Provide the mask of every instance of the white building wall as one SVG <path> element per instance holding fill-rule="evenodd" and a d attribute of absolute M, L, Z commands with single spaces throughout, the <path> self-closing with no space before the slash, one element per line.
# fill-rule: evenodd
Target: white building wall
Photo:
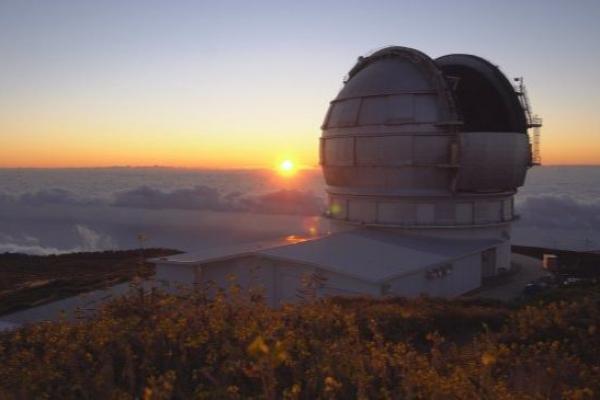
<path fill-rule="evenodd" d="M 453 272 L 449 277 L 449 283 L 446 287 L 445 297 L 455 297 L 476 289 L 480 287 L 482 282 L 481 269 L 481 253 L 478 253 L 459 259 L 453 262 Z"/>
<path fill-rule="evenodd" d="M 290 263 L 283 264 L 280 262 L 276 262 L 275 271 L 274 302 L 276 306 L 283 303 L 293 303 L 299 299 L 299 291 L 303 286 L 302 282 L 304 278 L 315 272 L 315 269 L 303 266 L 297 267 L 288 265 Z"/>
<path fill-rule="evenodd" d="M 274 307 L 284 303 L 293 303 L 299 300 L 301 293 L 307 286 L 306 281 L 312 280 L 321 282 L 321 287 L 315 291 L 316 296 L 324 296 L 341 295 L 345 296 L 368 295 L 376 296 L 380 294 L 380 285 L 367 282 L 351 277 L 329 271 L 325 271 L 315 267 L 283 260 L 277 260 L 258 257 L 246 257 L 220 262 L 210 263 L 202 266 L 201 279 L 201 284 L 204 285 L 211 280 L 217 287 L 226 288 L 231 284 L 228 275 L 236 276 L 235 282 L 246 288 L 263 289 L 268 303 Z"/>
<path fill-rule="evenodd" d="M 268 304 L 273 305 L 276 303 L 275 292 L 275 272 L 271 261 L 257 256 L 247 256 L 243 257 L 239 257 L 228 260 L 209 263 L 200 266 L 197 274 L 196 283 L 200 288 L 205 288 L 212 285 L 222 289 L 227 289 L 233 285 L 239 285 L 246 290 L 250 289 L 263 291 Z"/>
<path fill-rule="evenodd" d="M 155 274 L 154 279 L 160 283 L 165 284 L 172 287 L 176 287 L 178 285 L 189 285 L 194 284 L 196 267 L 195 265 L 179 265 L 171 263 L 157 263 L 155 266 Z"/>
<path fill-rule="evenodd" d="M 415 297 L 423 294 L 434 297 L 455 297 L 480 287 L 481 283 L 481 254 L 477 253 L 451 262 L 452 272 L 444 277 L 427 278 L 427 269 L 408 275 L 402 276 L 389 281 L 388 294 L 409 297 Z M 430 269 L 435 269 L 443 266 L 435 266 Z"/>
<path fill-rule="evenodd" d="M 320 274 L 325 278 L 324 285 L 320 292 L 324 296 L 359 296 L 363 295 L 376 296 L 381 296 L 381 285 L 365 281 L 352 277 L 328 271 L 321 271 Z"/>
<path fill-rule="evenodd" d="M 481 283 L 481 252 L 450 262 L 452 272 L 442 277 L 427 277 L 427 269 L 407 275 L 395 278 L 386 284 L 379 284 L 362 280 L 357 278 L 303 264 L 266 258 L 259 256 L 247 256 L 195 266 L 191 265 L 157 264 L 157 280 L 168 281 L 171 287 L 179 285 L 195 285 L 201 289 L 211 285 L 225 290 L 233 284 L 238 284 L 245 289 L 262 290 L 269 305 L 276 306 L 285 303 L 298 302 L 300 293 L 306 286 L 306 280 L 312 276 L 317 277 L 322 286 L 314 293 L 320 296 L 358 296 L 362 295 L 377 296 L 384 294 L 411 297 L 415 297 L 424 294 L 434 297 L 455 297 L 480 287 Z M 439 265 L 429 269 L 435 269 L 443 266 Z M 510 244 L 508 250 L 510 256 Z"/>
<path fill-rule="evenodd" d="M 510 241 L 511 233 L 511 227 L 509 223 L 492 226 L 463 229 L 399 229 L 394 231 L 407 235 L 426 237 L 432 237 L 452 239 L 472 240 L 490 239 L 503 241 L 496 245 L 496 272 L 500 268 L 510 269 L 511 265 L 511 245 Z"/>
<path fill-rule="evenodd" d="M 157 273 L 156 278 L 161 281 L 168 282 L 171 288 L 175 288 L 179 285 L 194 285 L 199 288 L 208 288 L 212 287 L 227 289 L 233 284 L 237 284 L 246 289 L 262 290 L 268 304 L 275 306 L 285 303 L 292 303 L 299 300 L 301 291 L 306 288 L 306 281 L 318 276 L 321 285 L 314 293 L 319 296 L 351 296 L 366 295 L 377 296 L 381 294 L 381 286 L 377 284 L 366 282 L 356 278 L 306 265 L 287 261 L 270 259 L 258 256 L 246 256 L 194 266 L 190 265 L 160 264 L 156 266 Z"/>
<path fill-rule="evenodd" d="M 511 244 L 508 240 L 496 246 L 496 258 L 497 256 L 496 264 L 496 274 L 499 268 L 504 268 L 508 270 L 511 268 Z"/>

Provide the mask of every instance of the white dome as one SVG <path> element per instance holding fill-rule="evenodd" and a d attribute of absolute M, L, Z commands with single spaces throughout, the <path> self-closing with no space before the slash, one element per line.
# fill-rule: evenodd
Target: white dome
<path fill-rule="evenodd" d="M 404 228 L 482 226 L 507 223 L 513 219 L 513 194 L 523 183 L 531 158 L 525 115 L 516 93 L 507 79 L 495 66 L 478 57 L 467 55 L 448 55 L 435 61 L 417 50 L 401 47 L 388 47 L 359 60 L 350 72 L 343 88 L 331 104 L 323 125 L 320 156 L 330 201 L 329 216 L 336 220 L 375 226 L 399 226 Z"/>

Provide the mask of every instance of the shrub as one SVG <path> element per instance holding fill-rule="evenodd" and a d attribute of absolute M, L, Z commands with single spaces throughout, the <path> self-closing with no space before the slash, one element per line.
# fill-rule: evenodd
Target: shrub
<path fill-rule="evenodd" d="M 202 292 L 183 292 L 171 295 L 156 291 L 146 293 L 135 291 L 109 304 L 92 319 L 35 324 L 0 336 L 0 399 L 41 398 L 100 398 L 297 399 L 372 398 L 395 399 L 522 399 L 597 398 L 600 392 L 599 345 L 597 330 L 600 323 L 599 298 L 597 289 L 590 289 L 588 296 L 569 302 L 538 303 L 513 310 L 498 304 L 473 300 L 407 299 L 356 299 L 334 298 L 270 309 L 256 293 L 249 297 L 234 288 L 209 300 Z"/>

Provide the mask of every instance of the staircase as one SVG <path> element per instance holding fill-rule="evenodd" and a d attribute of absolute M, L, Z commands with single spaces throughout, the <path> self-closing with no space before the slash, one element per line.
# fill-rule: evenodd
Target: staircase
<path fill-rule="evenodd" d="M 539 116 L 532 113 L 527 91 L 522 77 L 514 79 L 516 83 L 515 90 L 518 96 L 526 116 L 529 139 L 531 150 L 531 165 L 541 165 L 540 142 L 540 132 L 542 124 L 542 120 Z"/>

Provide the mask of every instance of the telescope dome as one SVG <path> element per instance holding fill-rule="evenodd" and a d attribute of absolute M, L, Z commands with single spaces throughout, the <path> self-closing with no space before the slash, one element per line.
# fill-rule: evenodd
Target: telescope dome
<path fill-rule="evenodd" d="M 342 89 L 331 103 L 322 127 L 320 158 L 329 197 L 329 216 L 335 220 L 365 225 L 412 228 L 433 227 L 465 227 L 509 223 L 513 218 L 513 194 L 524 182 L 526 171 L 531 162 L 526 117 L 516 92 L 508 80 L 497 67 L 480 57 L 458 54 L 441 57 L 435 61 L 420 51 L 404 47 L 387 47 L 359 60 L 349 73 Z"/>

